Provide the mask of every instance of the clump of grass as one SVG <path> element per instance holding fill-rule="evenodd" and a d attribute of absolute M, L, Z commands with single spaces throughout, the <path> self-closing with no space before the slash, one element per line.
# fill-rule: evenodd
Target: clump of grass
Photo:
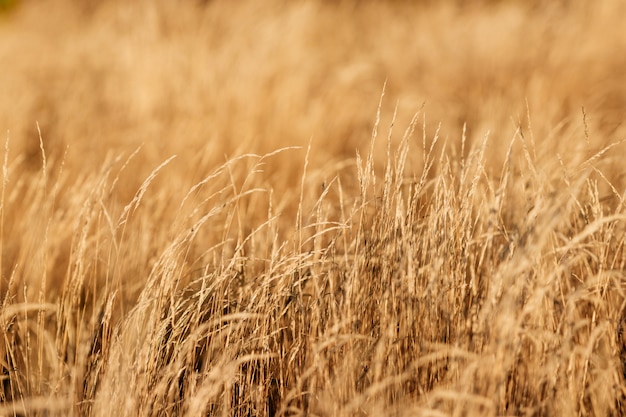
<path fill-rule="evenodd" d="M 386 165 L 377 167 L 372 153 L 353 159 L 350 170 L 320 171 L 310 165 L 308 149 L 284 149 L 265 155 L 243 155 L 229 160 L 181 193 L 165 180 L 172 157 L 155 168 L 128 202 L 114 192 L 134 156 L 113 159 L 87 178 L 66 178 L 60 161 L 46 159 L 42 140 L 43 169 L 15 180 L 23 160 L 9 158 L 9 140 L 4 152 L 2 206 L 2 250 L 3 268 L 1 321 L 2 413 L 10 415 L 218 415 L 237 416 L 338 415 L 620 415 L 623 411 L 623 344 L 624 198 L 619 173 L 605 171 L 621 147 L 620 143 L 589 153 L 555 155 L 549 140 L 538 146 L 526 128 L 515 130 L 501 167 L 492 166 L 484 155 L 492 137 L 470 146 L 462 137 L 460 150 L 428 132 L 419 113 L 394 147 L 387 138 Z M 262 166 L 285 154 L 304 157 L 299 193 L 279 200 L 263 175 Z M 410 152 L 424 155 L 417 171 L 407 162 Z M 372 151 L 378 138 L 378 121 L 372 136 Z"/>
<path fill-rule="evenodd" d="M 0 17 L 0 55 L 12 64 L 2 68 L 0 124 L 11 129 L 1 153 L 0 232 L 0 415 L 281 416 L 475 415 L 605 416 L 626 414 L 624 403 L 624 211 L 623 144 L 612 140 L 623 137 L 624 69 L 621 1 L 584 4 L 509 1 L 443 2 L 266 2 L 125 2 L 21 2 Z M 371 122 L 380 88 L 386 79 L 385 100 L 398 103 L 396 111 L 387 111 L 381 98 L 372 133 Z M 416 116 L 403 113 L 403 108 L 420 109 Z"/>

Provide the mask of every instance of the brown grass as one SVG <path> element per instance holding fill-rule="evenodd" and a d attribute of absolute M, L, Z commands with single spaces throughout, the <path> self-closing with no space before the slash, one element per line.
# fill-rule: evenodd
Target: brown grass
<path fill-rule="evenodd" d="M 7 132 L 3 147 L 0 204 L 0 415 L 71 416 L 382 416 L 620 416 L 625 412 L 626 199 L 623 162 L 626 108 L 624 6 L 617 0 L 598 3 L 498 1 L 446 2 L 305 1 L 109 2 L 25 1 L 0 3 L 0 126 Z"/>

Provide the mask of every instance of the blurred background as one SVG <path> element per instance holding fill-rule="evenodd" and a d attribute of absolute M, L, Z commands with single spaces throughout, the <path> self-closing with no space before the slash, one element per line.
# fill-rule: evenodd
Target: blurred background
<path fill-rule="evenodd" d="M 626 75 L 626 3 L 616 0 L 599 2 L 506 0 L 498 1 L 221 1 L 169 1 L 3 0 L 0 4 L 0 130 L 10 138 L 11 158 L 23 156 L 25 164 L 39 170 L 41 163 L 38 123 L 48 158 L 62 160 L 70 171 L 100 166 L 108 153 L 129 152 L 144 144 L 138 156 L 147 173 L 171 154 L 179 154 L 177 171 L 186 176 L 201 159 L 203 164 L 214 164 L 240 153 L 269 151 L 285 146 L 312 144 L 311 159 L 320 163 L 354 157 L 356 149 L 367 150 L 383 87 L 381 128 L 385 137 L 397 106 L 394 140 L 399 140 L 414 114 L 422 108 L 429 137 L 438 129 L 450 146 L 460 143 L 464 124 L 469 142 L 480 141 L 488 131 L 491 157 L 501 159 L 517 128 L 530 126 L 538 143 L 558 134 L 557 149 L 581 145 L 569 141 L 566 132 L 583 129 L 583 107 L 591 140 L 605 143 L 625 137 Z M 291 163 L 302 166 L 302 159 L 284 160 L 286 174 Z M 414 140 L 421 151 L 421 132 Z"/>

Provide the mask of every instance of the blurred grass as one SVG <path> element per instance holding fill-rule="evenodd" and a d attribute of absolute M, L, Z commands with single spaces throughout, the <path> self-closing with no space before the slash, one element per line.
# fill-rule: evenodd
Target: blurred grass
<path fill-rule="evenodd" d="M 2 14 L 6 13 L 12 9 L 18 4 L 18 0 L 0 0 L 0 14 Z"/>

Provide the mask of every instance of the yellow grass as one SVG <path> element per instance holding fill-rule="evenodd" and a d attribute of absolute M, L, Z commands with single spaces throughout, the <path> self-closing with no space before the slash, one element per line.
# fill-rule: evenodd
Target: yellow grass
<path fill-rule="evenodd" d="M 625 170 L 626 38 L 623 2 L 455 1 L 114 1 L 21 1 L 0 2 L 0 124 L 3 134 L 0 204 L 0 415 L 68 416 L 618 416 L 626 413 L 623 363 L 626 358 Z"/>

